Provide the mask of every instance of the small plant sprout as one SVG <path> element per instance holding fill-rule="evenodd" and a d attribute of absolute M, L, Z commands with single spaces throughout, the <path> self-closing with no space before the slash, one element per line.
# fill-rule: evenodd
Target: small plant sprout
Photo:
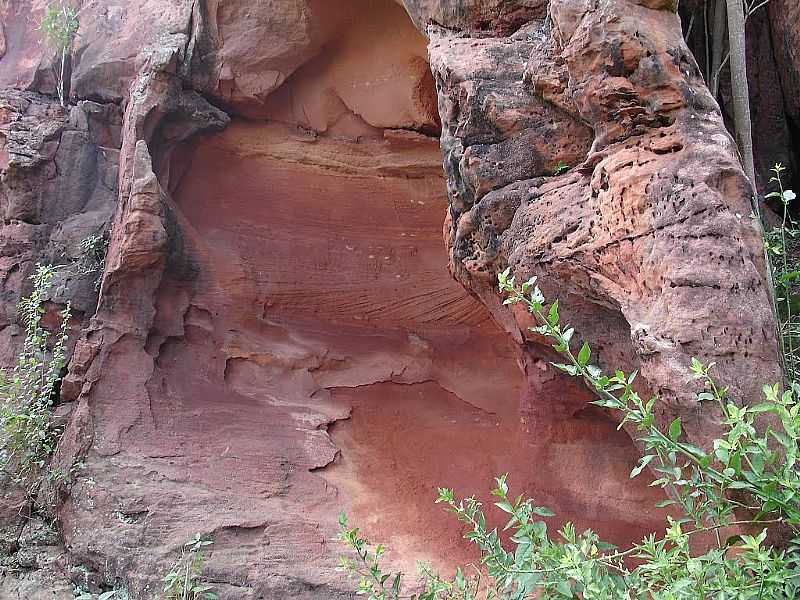
<path fill-rule="evenodd" d="M 797 345 L 800 334 L 800 321 L 793 308 L 793 286 L 800 277 L 800 267 L 793 258 L 793 248 L 796 244 L 797 230 L 789 212 L 790 206 L 797 197 L 793 191 L 785 188 L 782 177 L 786 169 L 782 164 L 778 163 L 772 169 L 773 175 L 769 182 L 777 184 L 778 190 L 767 194 L 766 198 L 775 198 L 781 203 L 782 219 L 780 226 L 765 234 L 765 244 L 775 284 L 779 316 L 780 338 L 788 381 L 795 381 L 798 376 L 798 366 Z"/>
<path fill-rule="evenodd" d="M 66 106 L 69 95 L 69 87 L 66 75 L 68 63 L 71 57 L 73 43 L 79 27 L 79 23 L 76 10 L 64 0 L 56 0 L 47 6 L 47 8 L 38 28 L 43 33 L 48 45 L 60 55 L 60 69 L 54 69 L 58 96 L 62 106 Z"/>
<path fill-rule="evenodd" d="M 74 260 L 72 270 L 77 277 L 85 277 L 93 275 L 95 282 L 95 289 L 99 289 L 104 269 L 109 240 L 107 235 L 101 234 L 92 234 L 81 240 L 80 245 L 80 256 Z"/>
<path fill-rule="evenodd" d="M 212 591 L 213 587 L 203 580 L 203 572 L 205 561 L 203 549 L 213 544 L 211 540 L 203 539 L 199 533 L 192 539 L 185 543 L 181 550 L 181 555 L 163 579 L 163 594 L 159 600 L 218 600 L 217 594 Z"/>
<path fill-rule="evenodd" d="M 556 176 L 560 175 L 569 171 L 569 165 L 565 161 L 559 160 L 553 172 L 554 175 Z"/>

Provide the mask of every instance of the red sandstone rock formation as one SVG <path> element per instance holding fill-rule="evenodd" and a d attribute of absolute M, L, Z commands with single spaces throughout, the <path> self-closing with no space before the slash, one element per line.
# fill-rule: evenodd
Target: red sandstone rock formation
<path fill-rule="evenodd" d="M 454 30 L 469 32 L 480 35 L 494 35 L 511 33 L 532 19 L 544 17 L 547 11 L 548 0 L 463 0 L 454 2 L 449 0 L 395 0 L 404 5 L 417 27 L 423 32 L 431 24 Z"/>
<path fill-rule="evenodd" d="M 665 413 L 685 416 L 693 440 L 709 436 L 709 416 L 686 394 L 686 366 L 691 355 L 718 361 L 720 374 L 743 399 L 778 372 L 757 231 L 749 215 L 746 186 L 729 137 L 682 40 L 671 2 L 615 0 L 597 10 L 578 0 L 488 2 L 360 0 L 275 2 L 84 2 L 72 69 L 73 106 L 68 113 L 31 91 L 0 95 L 0 183 L 5 365 L 13 359 L 14 306 L 36 259 L 68 263 L 85 233 L 109 227 L 111 242 L 98 300 L 90 281 L 65 281 L 52 302 L 80 297 L 80 333 L 61 395 L 76 406 L 54 460 L 63 469 L 80 460 L 85 466 L 72 488 L 48 487 L 41 499 L 53 509 L 67 551 L 57 565 L 88 567 L 92 583 L 123 584 L 134 598 L 147 598 L 182 543 L 199 531 L 215 538 L 207 574 L 225 599 L 350 597 L 334 569 L 335 514 L 343 508 L 407 562 L 424 557 L 445 566 L 471 555 L 432 502 L 437 484 L 467 493 L 488 489 L 493 475 L 509 470 L 514 484 L 567 518 L 622 543 L 660 526 L 656 492 L 627 478 L 637 450 L 606 414 L 586 407 L 591 395 L 550 371 L 545 348 L 523 333 L 526 320 L 501 308 L 493 286 L 497 271 L 510 264 L 519 275 L 540 274 L 547 294 L 561 298 L 566 314 L 594 345 L 604 366 L 641 367 L 645 386 L 666 396 Z M 50 60 L 33 25 L 43 2 L 9 2 L 1 8 L 0 85 L 53 94 Z M 30 581 L 5 578 L 0 588 L 7 596 L 31 598 Z M 20 522 L 13 514 L 0 524 L 15 532 Z M 561 160 L 573 169 L 554 177 Z"/>
<path fill-rule="evenodd" d="M 546 295 L 562 300 L 569 318 L 598 351 L 601 365 L 640 370 L 644 388 L 663 397 L 665 417 L 682 416 L 696 442 L 704 442 L 713 432 L 714 413 L 696 404 L 687 368 L 692 356 L 717 364 L 716 373 L 740 399 L 757 397 L 764 380 L 779 380 L 775 330 L 764 274 L 762 243 L 749 200 L 750 191 L 718 111 L 684 42 L 675 13 L 621 0 L 599 8 L 568 1 L 551 3 L 552 30 L 535 21 L 508 38 L 474 40 L 432 28 L 431 63 L 441 94 L 445 164 L 452 198 L 448 239 L 454 274 L 490 305 L 500 321 L 507 317 L 494 292 L 496 273 L 508 264 L 520 278 L 539 275 Z M 516 338 L 537 341 L 524 332 L 528 317 L 519 313 L 507 327 Z M 491 74 L 503 64 L 514 84 L 498 86 Z M 552 176 L 558 159 L 573 167 L 567 174 Z M 542 352 L 533 344 L 527 364 L 530 372 Z M 554 138 L 553 130 L 572 130 L 568 138 Z M 505 150 L 525 144 L 526 153 Z"/>

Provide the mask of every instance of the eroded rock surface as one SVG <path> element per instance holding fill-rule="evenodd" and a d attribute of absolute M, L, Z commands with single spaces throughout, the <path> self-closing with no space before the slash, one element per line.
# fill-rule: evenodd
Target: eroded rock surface
<path fill-rule="evenodd" d="M 8 90 L 0 94 L 0 208 L 3 217 L 2 246 L 3 316 L 1 324 L 4 336 L 16 336 L 16 304 L 21 296 L 28 291 L 27 280 L 37 262 L 65 265 L 57 279 L 54 301 L 64 305 L 69 298 L 78 316 L 90 317 L 94 313 L 96 302 L 95 282 L 101 276 L 100 272 L 84 273 L 82 269 L 69 268 L 81 259 L 81 241 L 91 235 L 102 235 L 115 209 L 117 190 L 117 172 L 120 118 L 116 107 L 84 101 L 66 111 L 52 100 L 36 94 Z M 15 344 L 6 337 L 3 343 L 3 365 L 13 362 Z"/>
<path fill-rule="evenodd" d="M 777 375 L 774 334 L 763 279 L 759 234 L 749 216 L 747 188 L 730 139 L 682 41 L 672 1 L 591 3 L 575 0 L 494 2 L 391 0 L 300 0 L 280 3 L 98 0 L 84 3 L 71 72 L 73 107 L 67 112 L 33 92 L 10 91 L 0 105 L 2 187 L 7 264 L 3 303 L 12 333 L 13 310 L 33 261 L 53 259 L 56 243 L 79 240 L 90 222 L 111 233 L 100 291 L 67 281 L 53 302 L 85 296 L 77 342 L 60 395 L 75 406 L 53 462 L 59 468 L 84 465 L 73 485 L 47 485 L 40 499 L 55 510 L 66 553 L 50 562 L 94 590 L 123 587 L 135 598 L 150 598 L 181 545 L 198 532 L 214 537 L 206 572 L 223 599 L 349 597 L 348 586 L 334 570 L 336 514 L 344 508 L 374 539 L 386 542 L 409 572 L 418 557 L 445 567 L 474 557 L 432 501 L 439 484 L 466 494 L 488 490 L 493 476 L 508 470 L 513 484 L 568 519 L 623 544 L 661 527 L 660 493 L 627 477 L 638 455 L 629 437 L 603 412 L 587 408 L 589 392 L 551 372 L 543 345 L 523 332 L 528 321 L 503 309 L 494 288 L 496 273 L 510 263 L 519 276 L 540 275 L 547 294 L 561 298 L 565 314 L 594 345 L 604 366 L 642 367 L 644 386 L 667 397 L 666 414 L 685 416 L 692 439 L 703 442 L 711 423 L 684 392 L 689 356 L 717 360 L 722 377 L 743 397 Z M 3 5 L 0 84 L 52 94 L 51 54 L 44 50 L 34 24 L 45 5 L 37 0 Z M 61 552 L 43 544 L 42 563 Z M 8 585 L 22 598 L 30 581 Z"/>
<path fill-rule="evenodd" d="M 421 31 L 425 31 L 430 24 L 454 30 L 473 32 L 482 35 L 510 33 L 535 18 L 543 18 L 547 11 L 547 0 L 461 0 L 457 1 L 445 0 L 396 0 L 404 5 L 414 22 Z"/>
<path fill-rule="evenodd" d="M 93 327 L 79 344 L 68 389 L 82 389 L 73 425 L 62 443 L 58 460 L 68 464 L 83 454 L 86 468 L 61 510 L 62 527 L 73 561 L 97 566 L 104 556 L 109 582 L 120 577 L 133 592 L 143 594 L 178 545 L 199 527 L 216 539 L 209 573 L 227 598 L 345 596 L 347 588 L 333 570 L 335 515 L 344 507 L 378 536 L 390 538 L 411 564 L 416 557 L 438 561 L 464 549 L 451 527 L 444 541 L 424 547 L 415 515 L 422 513 L 430 524 L 442 520 L 431 502 L 436 485 L 490 480 L 500 463 L 519 463 L 521 479 L 530 453 L 505 440 L 531 436 L 517 406 L 521 390 L 516 348 L 493 324 L 484 308 L 447 275 L 440 223 L 447 206 L 437 140 L 411 130 L 377 128 L 387 124 L 368 107 L 379 107 L 386 91 L 361 79 L 360 113 L 338 104 L 333 111 L 293 113 L 318 80 L 300 69 L 285 84 L 297 93 L 277 96 L 260 110 L 273 111 L 280 121 L 260 124 L 236 120 L 219 133 L 180 144 L 185 135 L 166 137 L 164 127 L 135 125 L 156 118 L 173 128 L 181 112 L 169 59 L 160 70 L 140 74 L 144 92 L 128 105 L 121 162 L 121 198 L 100 303 Z M 554 497 L 569 496 L 562 518 L 591 515 L 601 529 L 623 540 L 636 537 L 657 521 L 652 490 L 634 486 L 619 510 L 580 495 L 580 481 L 530 475 L 519 481 Z M 623 480 L 635 458 L 629 441 L 621 434 L 606 438 L 611 421 L 581 421 L 591 434 L 575 437 L 573 460 L 591 460 L 593 440 L 601 440 L 618 460 L 593 461 L 590 469 L 603 481 Z M 432 429 L 444 427 L 466 455 L 443 471 L 436 446 L 422 451 L 401 497 L 389 486 L 404 448 L 422 448 Z M 407 78 L 408 91 L 393 98 L 400 128 L 416 113 L 427 129 L 438 126 L 429 111 L 433 97 L 420 104 L 416 77 Z M 374 57 L 342 52 L 340 65 L 327 63 L 323 72 L 343 91 L 356 75 L 372 77 Z M 385 71 L 416 64 L 425 40 L 409 28 L 397 37 L 415 43 L 385 56 Z M 379 439 L 406 427 L 405 444 L 386 452 Z M 365 426 L 342 424 L 331 439 L 327 428 L 354 413 L 365 416 Z M 488 446 L 472 444 L 474 434 L 493 441 L 496 463 L 484 461 Z M 185 125 L 218 127 L 214 111 Z M 561 469 L 560 454 L 541 458 L 552 474 Z M 405 518 L 378 509 L 390 502 Z M 132 550 L 122 555 L 116 550 L 120 541 Z M 409 414 L 406 404 L 413 399 L 418 409 Z M 387 472 L 375 476 L 375 461 Z"/>
<path fill-rule="evenodd" d="M 707 442 L 717 415 L 696 403 L 687 370 L 691 357 L 716 363 L 716 374 L 742 402 L 757 397 L 763 381 L 779 381 L 775 330 L 765 278 L 761 239 L 748 197 L 750 192 L 717 109 L 684 42 L 676 14 L 626 0 L 593 5 L 553 0 L 550 7 L 552 29 L 537 21 L 507 38 L 475 39 L 431 29 L 431 63 L 439 90 L 443 127 L 442 142 L 451 198 L 448 241 L 455 275 L 482 298 L 518 340 L 537 341 L 524 331 L 529 318 L 518 312 L 511 321 L 494 292 L 496 273 L 509 264 L 520 280 L 537 274 L 548 298 L 560 298 L 567 318 L 592 344 L 603 367 L 639 369 L 643 388 L 663 398 L 664 419 L 681 415 L 694 442 Z M 522 82 L 499 89 L 486 74 L 503 66 L 526 74 Z M 563 122 L 574 132 L 558 146 L 544 131 Z M 529 145 L 528 153 L 511 152 L 511 165 L 502 150 L 517 144 Z M 553 175 L 557 159 L 572 167 L 566 174 Z M 535 344 L 528 353 L 528 371 L 541 353 Z M 522 111 L 532 115 L 531 121 L 507 117 Z"/>

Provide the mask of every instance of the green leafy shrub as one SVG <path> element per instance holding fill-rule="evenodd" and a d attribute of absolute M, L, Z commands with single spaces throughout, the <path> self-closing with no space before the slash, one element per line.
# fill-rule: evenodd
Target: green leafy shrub
<path fill-rule="evenodd" d="M 355 552 L 356 558 L 340 558 L 340 568 L 358 581 L 357 593 L 374 600 L 470 600 L 477 598 L 520 600 L 527 598 L 602 600 L 792 599 L 800 596 L 800 475 L 797 466 L 800 406 L 791 390 L 782 392 L 778 385 L 763 387 L 764 401 L 754 406 L 742 406 L 711 378 L 712 366 L 692 360 L 691 371 L 703 388 L 697 402 L 713 404 L 721 414 L 723 435 L 706 451 L 685 441 L 681 420 L 676 418 L 664 431 L 657 425 L 654 411 L 658 398 L 642 399 L 633 387 L 636 373 L 605 374 L 593 362 L 589 344 L 573 345 L 574 329 L 561 324 L 557 300 L 548 306 L 534 278 L 518 286 L 508 270 L 499 276 L 500 290 L 507 295 L 506 304 L 523 304 L 539 323 L 533 330 L 550 339 L 565 361 L 554 366 L 569 375 L 582 378 L 598 395 L 597 405 L 619 412 L 622 422 L 634 425 L 645 453 L 630 475 L 633 479 L 650 466 L 658 477 L 652 484 L 669 490 L 669 499 L 658 506 L 674 505 L 681 518 L 668 517 L 663 535 L 651 535 L 629 548 L 620 549 L 602 541 L 591 529 L 579 534 L 570 522 L 552 536 L 544 519 L 554 514 L 530 498 L 510 495 L 506 476 L 498 477 L 492 493 L 497 499 L 496 506 L 510 515 L 502 530 L 510 530 L 511 549 L 504 545 L 498 528 L 488 525 L 480 502 L 473 497 L 458 499 L 452 490 L 441 488 L 437 499 L 467 527 L 465 537 L 480 549 L 483 573 L 467 576 L 460 568 L 452 579 L 444 579 L 423 565 L 419 593 L 405 593 L 401 574 L 385 572 L 381 565 L 385 547 L 372 548 L 356 528 L 350 528 L 343 514 L 340 518 L 340 540 Z M 768 415 L 765 426 L 757 426 Z"/>
<path fill-rule="evenodd" d="M 60 55 L 60 69 L 54 69 L 55 73 L 58 94 L 62 106 L 66 106 L 66 102 L 69 95 L 68 84 L 66 78 L 67 62 L 71 55 L 72 44 L 77 34 L 79 23 L 76 10 L 65 1 L 57 1 L 48 5 L 38 29 L 42 31 L 48 44 Z"/>
<path fill-rule="evenodd" d="M 163 579 L 163 594 L 159 600 L 218 600 L 218 595 L 212 591 L 212 587 L 203 581 L 203 572 L 205 561 L 205 557 L 203 553 L 203 548 L 212 545 L 212 541 L 203 539 L 198 533 L 195 538 L 186 543 L 182 548 L 181 555 Z"/>
<path fill-rule="evenodd" d="M 68 4 L 60 2 L 52 2 L 47 8 L 40 24 L 40 29 L 44 34 L 48 42 L 56 49 L 60 50 L 65 49 L 69 49 L 75 37 L 79 24 L 77 17 L 77 12 L 73 7 Z"/>
<path fill-rule="evenodd" d="M 31 278 L 34 285 L 30 295 L 22 299 L 19 305 L 19 318 L 25 329 L 25 339 L 15 367 L 11 373 L 0 373 L 0 430 L 0 468 L 12 477 L 15 482 L 29 486 L 35 486 L 44 472 L 49 456 L 55 448 L 59 433 L 51 424 L 52 404 L 66 359 L 67 328 L 70 316 L 69 304 L 60 314 L 61 322 L 59 331 L 51 336 L 41 325 L 41 319 L 45 312 L 44 299 L 51 286 L 55 271 L 51 266 L 38 265 Z"/>

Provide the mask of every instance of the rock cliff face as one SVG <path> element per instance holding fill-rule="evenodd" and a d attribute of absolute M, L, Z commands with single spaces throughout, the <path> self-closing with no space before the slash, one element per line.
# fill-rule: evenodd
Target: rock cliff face
<path fill-rule="evenodd" d="M 546 347 L 525 332 L 526 316 L 504 310 L 493 288 L 497 272 L 510 265 L 519 277 L 536 275 L 608 367 L 641 368 L 643 389 L 662 394 L 664 417 L 683 416 L 692 439 L 702 443 L 712 432 L 710 415 L 685 392 L 690 356 L 717 361 L 720 377 L 744 400 L 779 374 L 760 240 L 733 145 L 684 41 L 672 1 L 519 0 L 496 2 L 441 0 L 295 0 L 282 2 L 84 1 L 71 69 L 72 107 L 64 110 L 53 101 L 52 59 L 34 27 L 45 5 L 33 0 L 0 5 L 0 179 L 2 364 L 11 365 L 19 336 L 14 309 L 36 260 L 64 265 L 51 304 L 74 300 L 76 345 L 60 393 L 68 425 L 53 461 L 58 468 L 83 465 L 72 486 L 50 485 L 39 498 L 53 512 L 64 546 L 62 555 L 46 535 L 26 567 L 129 590 L 132 598 L 150 598 L 180 545 L 199 531 L 215 539 L 207 571 L 223 599 L 347 597 L 347 586 L 335 572 L 335 514 L 343 509 L 408 562 L 424 557 L 444 567 L 471 554 L 432 502 L 437 484 L 468 493 L 489 488 L 492 476 L 508 470 L 515 485 L 569 519 L 622 543 L 661 526 L 657 492 L 627 479 L 637 451 L 608 415 L 587 407 L 589 392 L 551 372 Z M 36 584 L 33 572 L 0 580 L 3 597 L 48 598 L 67 583 Z M 82 261 L 80 242 L 89 235 L 105 235 L 110 242 L 101 277 L 73 267 Z M 8 491 L 1 506 L 11 556 L 31 529 L 14 511 L 21 498 Z"/>
<path fill-rule="evenodd" d="M 645 7 L 642 3 L 619 1 L 596 7 L 573 2 L 551 2 L 551 29 L 536 20 L 507 38 L 473 39 L 432 29 L 431 64 L 441 93 L 442 141 L 451 200 L 449 244 L 454 274 L 504 317 L 494 289 L 497 271 L 509 264 L 519 277 L 539 276 L 546 294 L 562 300 L 571 321 L 592 341 L 604 366 L 623 365 L 640 370 L 645 389 L 662 397 L 666 418 L 680 414 L 698 443 L 713 431 L 714 416 L 695 404 L 686 373 L 692 355 L 717 363 L 718 376 L 745 398 L 757 396 L 762 380 L 779 378 L 774 325 L 765 281 L 759 226 L 752 214 L 748 187 L 718 111 L 682 38 L 676 14 Z M 523 331 L 529 319 L 519 313 L 509 329 L 518 340 L 534 341 Z M 529 350 L 528 371 L 543 357 L 535 343 Z M 499 83 L 493 75 L 502 66 L 510 81 Z M 554 177 L 559 161 L 573 168 Z"/>
<path fill-rule="evenodd" d="M 780 89 L 789 123 L 796 137 L 800 131 L 800 5 L 790 0 L 780 0 L 770 3 L 769 10 L 772 38 L 780 79 Z"/>

